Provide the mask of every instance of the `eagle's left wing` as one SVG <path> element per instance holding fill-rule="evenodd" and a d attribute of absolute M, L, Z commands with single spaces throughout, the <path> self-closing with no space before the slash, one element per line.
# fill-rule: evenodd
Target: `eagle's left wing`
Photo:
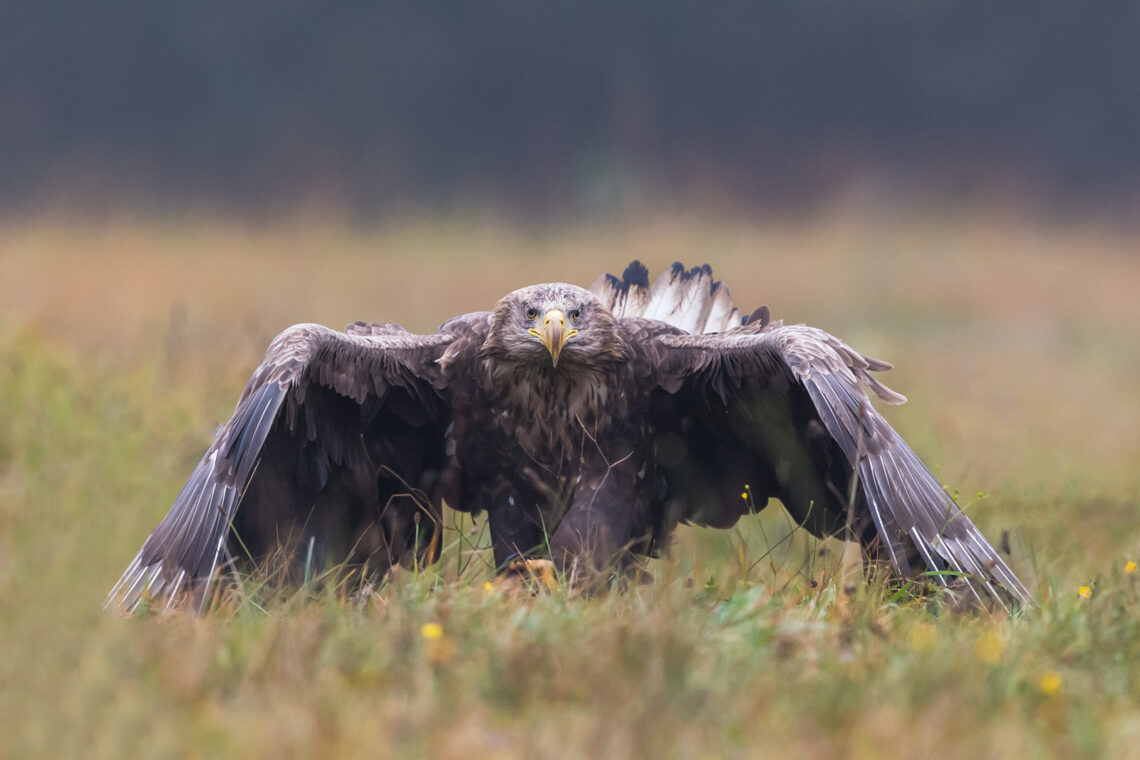
<path fill-rule="evenodd" d="M 438 543 L 417 530 L 419 513 L 426 510 L 438 526 L 439 505 L 423 492 L 442 477 L 446 413 L 436 359 L 458 345 L 478 345 L 485 317 L 457 317 L 433 335 L 414 335 L 395 325 L 353 324 L 344 333 L 316 324 L 293 325 L 274 339 L 248 382 L 229 421 L 221 427 L 168 512 L 149 537 L 110 594 L 107 603 L 131 611 L 145 598 L 171 606 L 188 592 L 202 605 L 219 565 L 241 554 L 258 563 L 299 538 L 336 560 L 352 557 L 395 565 L 411 550 L 430 562 L 438 556 Z"/>
<path fill-rule="evenodd" d="M 1029 603 L 1032 598 L 998 554 L 898 434 L 873 407 L 862 384 L 891 404 L 906 400 L 878 382 L 869 373 L 891 368 L 889 364 L 861 355 L 828 333 L 812 327 L 754 323 L 715 334 L 693 335 L 663 328 L 644 346 L 658 370 L 652 422 L 655 426 L 657 459 L 669 486 L 671 518 L 728 528 L 744 513 L 764 506 L 769 495 L 779 498 L 795 518 L 815 533 L 854 536 L 868 551 L 881 551 L 904 577 L 932 570 L 943 584 L 960 576 L 974 597 Z M 651 329 L 650 323 L 628 319 L 625 329 Z M 751 499 L 741 497 L 744 485 L 750 485 Z"/>

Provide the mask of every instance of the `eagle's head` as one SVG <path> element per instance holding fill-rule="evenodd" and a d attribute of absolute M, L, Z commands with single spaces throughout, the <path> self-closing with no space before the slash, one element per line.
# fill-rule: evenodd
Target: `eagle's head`
<path fill-rule="evenodd" d="M 625 354 L 624 345 L 617 334 L 615 318 L 610 310 L 588 290 L 568 283 L 549 283 L 527 287 L 511 292 L 494 306 L 491 330 L 483 348 L 484 353 L 499 358 L 556 370 L 560 367 L 571 370 L 583 367 L 587 368 L 622 358 Z"/>

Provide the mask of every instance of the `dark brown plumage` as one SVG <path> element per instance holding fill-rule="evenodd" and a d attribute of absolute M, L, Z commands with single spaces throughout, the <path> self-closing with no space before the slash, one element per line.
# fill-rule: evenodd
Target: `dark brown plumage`
<path fill-rule="evenodd" d="M 170 604 L 190 594 L 199 604 L 219 571 L 279 554 L 318 568 L 343 563 L 378 575 L 397 563 L 439 558 L 442 504 L 488 517 L 496 562 L 502 567 L 517 556 L 550 558 L 572 579 L 589 583 L 662 548 L 680 521 L 727 528 L 774 496 L 813 534 L 854 537 L 871 557 L 884 557 L 904 577 L 930 571 L 943 584 L 954 579 L 976 601 L 1028 603 L 1031 597 L 1003 561 L 871 403 L 863 385 L 890 404 L 905 400 L 870 375 L 891 365 L 864 356 L 822 330 L 772 321 L 764 307 L 743 318 L 707 265 L 687 272 L 677 263 L 650 288 L 646 269 L 634 261 L 620 279 L 606 275 L 590 291 L 563 283 L 531 286 L 506 295 L 492 310 L 455 317 L 433 335 L 414 335 L 395 325 L 353 324 L 342 333 L 313 324 L 293 326 L 274 339 L 226 425 L 221 429 L 172 506 L 110 594 L 112 602 L 132 609 L 144 596 Z M 751 503 L 739 496 L 749 483 Z"/>

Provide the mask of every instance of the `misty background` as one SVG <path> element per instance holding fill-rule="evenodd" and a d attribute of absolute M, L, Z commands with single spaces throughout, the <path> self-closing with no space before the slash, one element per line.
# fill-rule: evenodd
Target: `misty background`
<path fill-rule="evenodd" d="M 877 203 L 1004 203 L 1020 209 L 1100 213 L 1129 219 L 1140 193 L 1140 3 L 964 2 L 640 3 L 419 3 L 322 2 L 165 3 L 107 0 L 99 3 L 6 3 L 0 14 L 0 202 L 8 215 L 39 207 L 170 212 L 190 207 L 254 215 L 316 204 L 364 215 L 461 208 L 543 214 L 602 215 L 696 203 L 743 209 L 806 210 L 852 199 Z"/>

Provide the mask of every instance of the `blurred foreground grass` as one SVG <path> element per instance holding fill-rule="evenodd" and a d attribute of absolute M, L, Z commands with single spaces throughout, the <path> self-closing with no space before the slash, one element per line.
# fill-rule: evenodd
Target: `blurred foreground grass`
<path fill-rule="evenodd" d="M 794 223 L 748 224 L 655 218 L 628 225 L 523 230 L 485 221 L 435 220 L 366 230 L 314 219 L 281 226 L 251 226 L 205 221 L 82 224 L 44 218 L 0 230 L 0 757 L 703 756 L 1136 756 L 1140 745 L 1140 574 L 1126 572 L 1126 562 L 1140 559 L 1140 343 L 1140 239 L 1091 227 L 1049 227 L 974 218 L 879 223 L 839 216 Z M 815 324 L 898 366 L 886 379 L 912 401 L 887 415 L 995 542 L 1010 531 L 1013 565 L 1042 603 L 1022 617 L 958 616 L 853 573 L 839 546 L 793 535 L 778 508 L 729 532 L 683 530 L 673 559 L 651 564 L 656 584 L 592 600 L 553 595 L 522 601 L 483 589 L 490 572 L 470 522 L 450 532 L 443 562 L 419 577 L 405 574 L 361 607 L 327 594 L 298 594 L 261 608 L 239 601 L 209 616 L 118 620 L 100 611 L 103 596 L 168 506 L 274 333 L 294 322 L 396 321 L 426 331 L 453 313 L 488 307 L 512 287 L 557 278 L 585 284 L 636 256 L 656 272 L 673 260 L 710 264 L 745 308 L 768 302 L 776 317 Z"/>

